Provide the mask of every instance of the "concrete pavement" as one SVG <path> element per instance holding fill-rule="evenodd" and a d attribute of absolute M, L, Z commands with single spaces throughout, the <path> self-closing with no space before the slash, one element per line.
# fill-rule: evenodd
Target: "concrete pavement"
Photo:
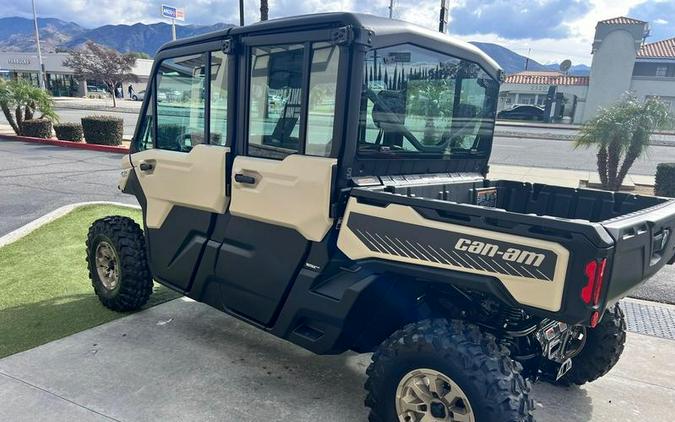
<path fill-rule="evenodd" d="M 363 383 L 369 355 L 317 356 L 253 328 L 207 306 L 184 299 L 178 299 L 150 309 L 7 358 L 0 360 L 0 420 L 15 421 L 237 421 L 351 422 L 365 420 Z M 675 341 L 661 339 L 629 333 L 625 352 L 617 367 L 600 380 L 582 387 L 562 388 L 538 383 L 534 389 L 538 420 L 544 422 L 610 422 L 636 420 L 670 422 L 675 404 Z"/>

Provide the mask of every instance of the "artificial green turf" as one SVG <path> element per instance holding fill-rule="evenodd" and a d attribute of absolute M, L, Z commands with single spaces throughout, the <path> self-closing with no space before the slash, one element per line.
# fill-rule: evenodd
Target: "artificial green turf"
<path fill-rule="evenodd" d="M 85 242 L 90 224 L 96 219 L 110 215 L 128 216 L 140 222 L 141 218 L 140 211 L 122 207 L 97 205 L 80 208 L 36 230 L 25 237 L 0 249 L 0 358 L 43 344 L 124 316 L 124 314 L 111 311 L 101 305 L 94 293 L 87 271 Z M 175 298 L 177 294 L 164 287 L 156 286 L 147 307 Z"/>

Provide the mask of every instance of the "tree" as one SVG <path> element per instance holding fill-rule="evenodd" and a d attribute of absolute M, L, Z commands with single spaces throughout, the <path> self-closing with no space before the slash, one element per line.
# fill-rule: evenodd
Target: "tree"
<path fill-rule="evenodd" d="M 576 140 L 576 147 L 596 147 L 598 151 L 596 156 L 598 172 L 603 189 L 618 191 L 635 160 L 648 148 L 650 136 L 654 131 L 665 127 L 672 122 L 668 108 L 661 100 L 654 98 L 650 98 L 641 103 L 635 96 L 627 95 L 621 101 L 601 110 L 595 118 L 584 124 L 579 135 Z"/>
<path fill-rule="evenodd" d="M 261 21 L 265 21 L 268 20 L 269 16 L 269 11 L 268 0 L 261 0 L 260 5 L 260 9 Z"/>
<path fill-rule="evenodd" d="M 134 82 L 138 80 L 137 76 L 130 72 L 136 63 L 136 57 L 130 54 L 121 54 L 115 50 L 97 44 L 93 42 L 88 41 L 83 48 L 71 52 L 69 56 L 64 62 L 64 66 L 73 69 L 76 77 L 81 80 L 92 80 L 104 83 L 112 94 L 113 100 L 113 107 L 116 107 L 116 103 L 115 88 L 120 84 L 127 82 Z"/>
<path fill-rule="evenodd" d="M 0 80 L 0 108 L 9 124 L 17 135 L 22 135 L 22 121 L 33 119 L 36 113 L 40 112 L 40 118 L 47 118 L 53 121 L 58 121 L 58 117 L 54 110 L 54 105 L 51 97 L 48 92 L 37 87 L 28 82 L 20 80 L 8 81 Z"/>

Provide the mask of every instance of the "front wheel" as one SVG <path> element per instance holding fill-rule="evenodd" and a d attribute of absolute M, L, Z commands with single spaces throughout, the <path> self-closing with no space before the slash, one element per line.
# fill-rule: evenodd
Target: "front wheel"
<path fill-rule="evenodd" d="M 367 392 L 366 405 L 371 409 L 369 418 L 370 422 L 419 422 L 423 421 L 512 422 L 533 421 L 533 401 L 529 398 L 530 387 L 520 374 L 520 366 L 509 358 L 508 352 L 498 347 L 493 336 L 482 332 L 477 326 L 459 321 L 437 320 L 426 320 L 411 324 L 396 332 L 378 348 L 367 371 L 368 379 L 365 386 Z"/>
<path fill-rule="evenodd" d="M 90 228 L 86 243 L 89 274 L 95 292 L 102 304 L 112 310 L 123 312 L 137 310 L 147 303 L 152 292 L 153 283 L 147 262 L 143 232 L 139 225 L 130 218 L 118 216 L 111 216 L 95 221 Z"/>

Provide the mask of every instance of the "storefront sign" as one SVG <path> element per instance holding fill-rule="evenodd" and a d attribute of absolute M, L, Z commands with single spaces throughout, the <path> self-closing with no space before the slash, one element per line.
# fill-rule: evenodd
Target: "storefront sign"
<path fill-rule="evenodd" d="M 162 5 L 162 9 L 161 9 L 163 17 L 181 21 L 185 21 L 185 12 L 183 8 L 178 8 L 171 6 L 166 5 Z"/>
<path fill-rule="evenodd" d="M 19 65 L 29 65 L 32 63 L 31 62 L 30 58 L 8 58 L 8 64 Z"/>

